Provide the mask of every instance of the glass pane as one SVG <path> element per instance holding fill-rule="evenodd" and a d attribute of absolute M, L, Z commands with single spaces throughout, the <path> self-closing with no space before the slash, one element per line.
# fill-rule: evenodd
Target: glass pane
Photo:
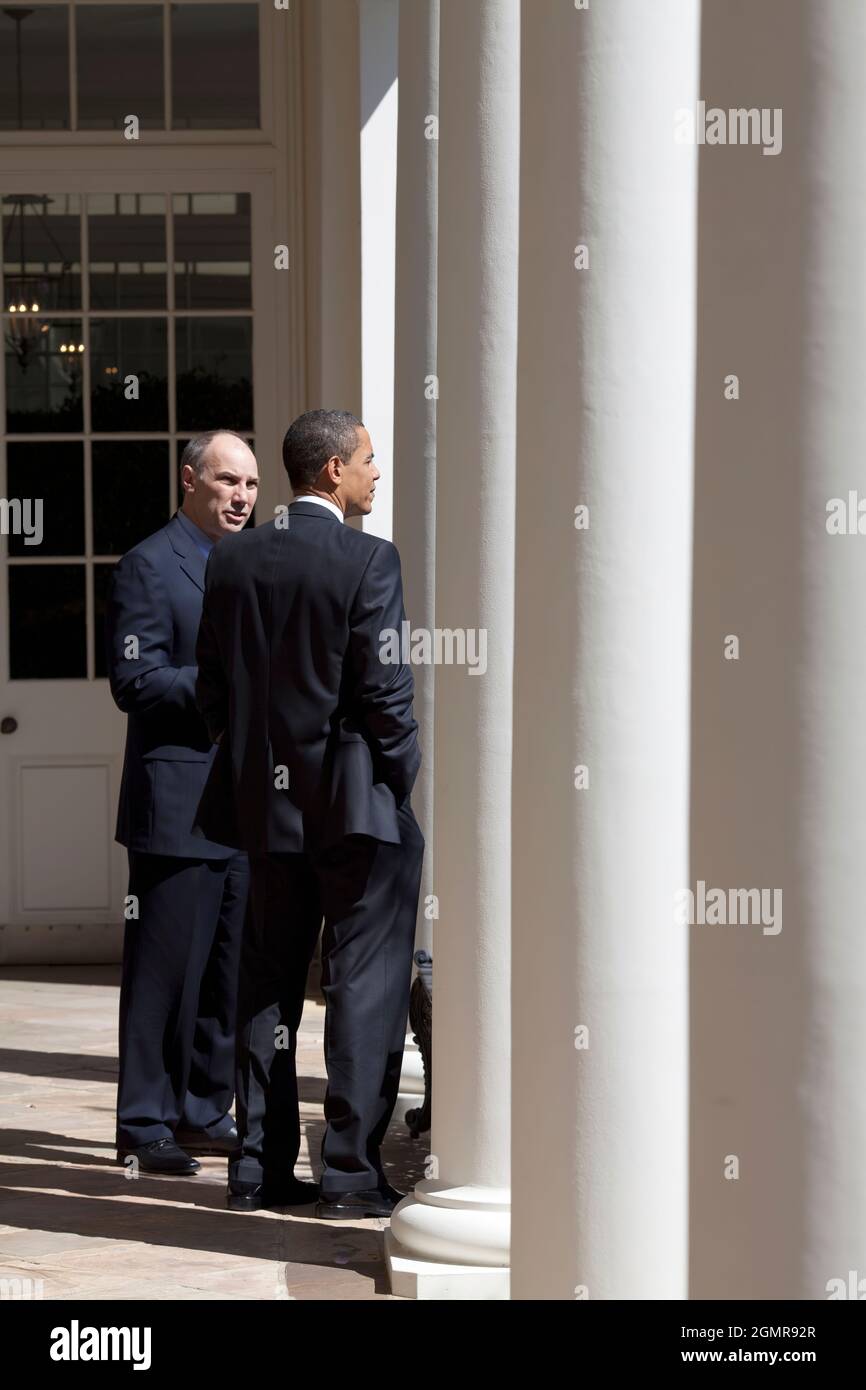
<path fill-rule="evenodd" d="M 158 5 L 75 5 L 78 76 L 78 124 L 81 129 L 122 129 L 127 116 L 136 115 L 141 128 L 164 128 L 162 7 Z"/>
<path fill-rule="evenodd" d="M 90 300 L 92 309 L 139 309 L 162 308 L 166 307 L 166 252 L 165 199 L 163 195 L 99 194 L 88 197 Z"/>
<path fill-rule="evenodd" d="M 107 665 L 105 645 L 105 613 L 114 564 L 96 563 L 94 567 L 94 671 L 96 678 L 107 678 Z"/>
<path fill-rule="evenodd" d="M 91 410 L 93 431 L 98 433 L 163 431 L 168 429 L 167 359 L 167 335 L 165 318 L 91 320 L 92 376 Z"/>
<path fill-rule="evenodd" d="M 65 4 L 42 7 L 12 7 L 0 9 L 0 129 L 66 129 L 69 125 L 68 9 Z"/>
<path fill-rule="evenodd" d="M 41 502 L 41 527 L 43 539 L 40 545 L 25 544 L 23 535 L 9 535 L 9 553 L 14 556 L 83 555 L 85 547 L 83 467 L 83 444 L 79 442 L 34 442 L 30 443 L 9 443 L 7 447 L 7 485 L 9 497 L 19 499 L 29 498 Z"/>
<path fill-rule="evenodd" d="M 177 421 L 179 429 L 192 431 L 226 428 L 242 431 L 252 429 L 251 343 L 252 337 L 251 319 L 244 317 L 229 318 L 209 317 L 176 320 Z"/>
<path fill-rule="evenodd" d="M 238 129 L 259 127 L 258 7 L 254 3 L 208 5 L 172 5 L 171 10 L 172 67 L 172 123 L 174 128 Z"/>
<path fill-rule="evenodd" d="M 9 312 L 27 313 L 27 323 L 19 332 L 38 331 L 39 323 L 30 322 L 30 316 L 40 310 L 75 310 L 81 307 L 80 202 L 78 195 L 64 194 L 51 196 L 29 193 L 11 193 L 3 197 L 3 266 L 5 307 Z"/>
<path fill-rule="evenodd" d="M 119 556 L 166 523 L 170 514 L 169 474 L 168 469 L 169 446 L 167 441 L 123 441 L 94 441 L 92 445 L 92 499 L 95 554 Z"/>
<path fill-rule="evenodd" d="M 21 564 L 8 567 L 10 627 L 10 674 L 12 679 L 86 678 L 85 565 L 59 565 Z"/>
<path fill-rule="evenodd" d="M 50 320 L 43 322 L 35 335 L 28 334 L 26 352 L 14 331 L 20 324 L 20 319 L 11 327 L 11 315 L 4 317 L 6 363 L 6 404 L 7 430 L 11 433 L 29 433 L 55 431 L 74 433 L 83 430 L 82 389 L 81 383 L 83 351 L 82 326 L 79 320 Z"/>
<path fill-rule="evenodd" d="M 184 194 L 173 196 L 175 255 L 175 285 L 176 309 L 183 310 L 201 308 L 243 308 L 251 306 L 250 194 Z"/>

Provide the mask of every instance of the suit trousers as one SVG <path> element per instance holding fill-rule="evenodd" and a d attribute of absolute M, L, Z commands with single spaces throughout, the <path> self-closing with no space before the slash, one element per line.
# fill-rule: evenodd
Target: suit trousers
<path fill-rule="evenodd" d="M 296 1050 L 308 970 L 322 922 L 322 986 L 325 1002 L 324 1053 L 328 1079 L 324 1107 L 326 1125 L 321 1145 L 321 1194 L 376 1188 L 383 1177 L 379 1151 L 396 1103 L 404 1048 L 424 841 L 408 800 L 398 810 L 402 843 L 392 844 L 355 834 L 320 852 L 251 856 L 251 906 L 244 935 L 239 1003 L 237 1115 L 243 1155 L 230 1163 L 230 1178 L 248 1183 L 291 1173 L 301 1148 Z"/>
<path fill-rule="evenodd" d="M 249 881 L 247 855 L 202 860 L 129 852 L 129 893 L 138 899 L 138 918 L 126 922 L 121 985 L 117 1144 L 129 1148 L 171 1136 L 178 1124 L 219 1134 L 233 1099 L 238 972 Z"/>

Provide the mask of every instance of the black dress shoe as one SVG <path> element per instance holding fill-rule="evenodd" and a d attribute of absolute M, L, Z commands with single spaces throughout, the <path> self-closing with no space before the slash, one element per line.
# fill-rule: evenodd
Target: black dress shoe
<path fill-rule="evenodd" d="M 382 1177 L 378 1184 L 378 1190 L 381 1195 L 393 1201 L 395 1206 L 403 1199 L 406 1194 L 399 1191 L 392 1186 Z"/>
<path fill-rule="evenodd" d="M 354 1220 L 369 1217 L 390 1217 L 395 1207 L 405 1196 L 385 1183 L 385 1190 L 377 1189 L 331 1193 L 321 1197 L 317 1204 L 315 1214 L 317 1219 L 346 1220 Z"/>
<path fill-rule="evenodd" d="M 226 1192 L 226 1204 L 228 1209 L 236 1211 L 254 1211 L 266 1208 L 307 1205 L 316 1201 L 319 1194 L 317 1184 L 302 1181 L 292 1176 L 267 1180 L 260 1184 L 230 1181 Z"/>
<path fill-rule="evenodd" d="M 201 1165 L 193 1158 L 182 1150 L 172 1138 L 163 1138 L 143 1145 L 131 1148 L 117 1148 L 117 1161 L 122 1165 L 129 1156 L 136 1157 L 140 1171 L 177 1175 L 188 1175 L 197 1172 Z"/>
<path fill-rule="evenodd" d="M 177 1144 L 189 1153 L 201 1156 L 231 1156 L 241 1148 L 237 1129 L 233 1124 L 231 1129 L 222 1134 L 215 1135 L 206 1130 L 195 1130 L 179 1127 L 175 1130 L 174 1139 Z"/>

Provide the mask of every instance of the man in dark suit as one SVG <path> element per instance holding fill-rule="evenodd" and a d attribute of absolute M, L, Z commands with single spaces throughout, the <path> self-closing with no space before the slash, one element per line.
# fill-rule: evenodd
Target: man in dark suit
<path fill-rule="evenodd" d="M 408 798 L 420 764 L 410 666 L 381 657 L 383 634 L 405 621 L 398 550 L 389 542 L 343 524 L 345 516 L 370 513 L 378 472 L 366 428 L 347 412 L 317 410 L 297 418 L 285 436 L 282 454 L 296 500 L 277 518 L 214 552 L 209 561 L 198 651 L 198 703 L 219 749 L 198 814 L 201 832 L 250 851 L 251 909 L 244 938 L 239 1005 L 237 1113 L 243 1152 L 229 1164 L 228 1207 L 239 1211 L 289 1203 L 303 1187 L 292 1175 L 300 1144 L 295 1052 L 308 968 L 324 916 L 322 985 L 326 1007 L 324 1046 L 328 1077 L 318 1217 L 388 1216 L 402 1196 L 385 1180 L 379 1152 L 397 1097 L 405 1035 L 423 841 Z"/>
<path fill-rule="evenodd" d="M 195 813 L 215 752 L 195 700 L 195 643 L 200 619 L 207 558 L 215 543 L 241 529 L 252 511 L 258 479 L 255 457 L 239 435 L 215 430 L 190 441 L 180 461 L 184 504 L 167 525 L 129 551 L 115 568 L 106 616 L 109 679 L 114 700 L 129 717 L 116 837 L 128 850 L 130 877 L 120 1002 L 120 1034 L 116 1140 L 119 1162 L 134 1154 L 142 1170 L 185 1175 L 201 1168 L 192 1154 L 230 1153 L 237 1147 L 237 1131 L 229 1112 L 234 1090 L 234 1044 L 240 947 L 248 888 L 248 863 L 234 846 L 192 835 Z"/>

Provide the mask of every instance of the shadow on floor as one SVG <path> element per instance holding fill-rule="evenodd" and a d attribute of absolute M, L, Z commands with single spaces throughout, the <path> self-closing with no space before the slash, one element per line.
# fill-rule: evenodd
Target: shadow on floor
<path fill-rule="evenodd" d="M 215 1253 L 332 1270 L 336 1266 L 371 1279 L 378 1294 L 390 1292 L 382 1247 L 383 1222 L 370 1222 L 361 1227 L 342 1227 L 336 1223 L 318 1222 L 312 1217 L 313 1207 L 285 1209 L 289 1216 L 274 1212 L 247 1214 L 225 1210 L 223 1185 L 188 1179 L 188 1187 L 197 1186 L 203 1205 L 161 1207 L 155 1199 L 162 1190 L 175 1202 L 180 1181 L 160 1178 L 135 1180 L 141 1196 L 152 1200 L 146 1202 L 123 1200 L 127 1193 L 115 1193 L 120 1182 L 128 1189 L 132 1184 L 121 1176 L 36 1166 L 9 1176 L 8 1181 L 20 1190 L 13 1190 L 0 1179 L 0 1224 L 6 1227 L 80 1236 L 84 1238 Z M 43 1190 L 60 1186 L 73 1173 L 68 1192 Z M 112 1262 L 122 1270 L 122 1253 L 113 1253 Z"/>

